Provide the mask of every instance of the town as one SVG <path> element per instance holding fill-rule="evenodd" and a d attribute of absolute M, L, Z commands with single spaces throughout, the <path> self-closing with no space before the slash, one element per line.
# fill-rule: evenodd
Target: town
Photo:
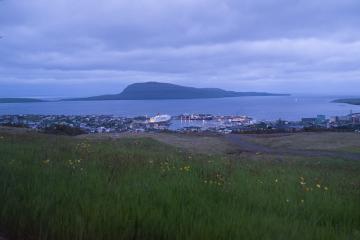
<path fill-rule="evenodd" d="M 190 132 L 198 132 L 221 133 L 225 134 L 232 133 L 265 133 L 288 132 L 317 131 L 351 131 L 360 132 L 360 113 L 351 113 L 345 116 L 335 116 L 328 118 L 324 115 L 319 115 L 313 118 L 303 118 L 298 121 L 288 121 L 280 119 L 275 121 L 259 121 L 247 116 L 218 116 L 210 114 L 184 114 L 176 116 L 164 115 L 157 115 L 153 117 L 142 116 L 136 117 L 123 117 L 107 115 L 87 115 L 83 116 L 77 115 L 4 115 L 0 116 L 0 126 L 31 128 L 41 132 L 59 134 L 77 135 L 81 134 L 100 133 L 139 132 L 157 132 L 161 131 L 189 133 Z"/>

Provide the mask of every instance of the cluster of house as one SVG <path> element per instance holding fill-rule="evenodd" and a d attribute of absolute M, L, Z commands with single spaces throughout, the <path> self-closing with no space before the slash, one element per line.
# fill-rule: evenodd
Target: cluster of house
<path fill-rule="evenodd" d="M 341 116 L 337 116 L 331 117 L 328 119 L 323 115 L 318 115 L 317 118 L 304 118 L 303 117 L 302 122 L 305 127 L 314 127 L 332 129 L 352 129 L 357 130 L 359 129 L 360 121 L 360 113 L 350 113 L 349 115 Z"/>
<path fill-rule="evenodd" d="M 159 115 L 152 117 L 143 116 L 130 118 L 105 115 L 88 115 L 84 116 L 60 115 L 4 115 L 0 116 L 0 125 L 7 126 L 24 127 L 36 129 L 43 131 L 56 128 L 60 126 L 69 129 L 77 129 L 84 133 L 121 132 L 169 131 L 184 132 L 205 132 L 228 133 L 251 133 L 274 132 L 290 132 L 320 130 L 335 130 L 360 131 L 360 113 L 352 113 L 348 115 L 332 117 L 328 119 L 323 114 L 313 118 L 302 118 L 301 121 L 287 121 L 283 120 L 271 121 L 257 121 L 247 116 L 217 116 L 210 114 L 184 114 L 172 117 L 168 115 Z"/>
<path fill-rule="evenodd" d="M 360 113 L 352 113 L 345 116 L 337 116 L 327 119 L 325 115 L 317 115 L 317 117 L 311 118 L 303 118 L 299 121 L 288 121 L 279 119 L 275 121 L 256 121 L 249 117 L 245 116 L 223 116 L 199 115 L 191 116 L 185 115 L 179 115 L 182 127 L 175 129 L 179 132 L 200 132 L 204 131 L 222 133 L 256 133 L 289 132 L 312 131 L 360 131 Z"/>
<path fill-rule="evenodd" d="M 35 129 L 40 131 L 51 132 L 61 129 L 68 131 L 72 129 L 77 129 L 79 133 L 101 133 L 108 132 L 106 133 L 133 131 L 139 132 L 150 131 L 159 131 L 168 129 L 172 118 L 168 115 L 159 115 L 152 117 L 141 116 L 132 118 L 107 115 L 0 115 L 0 126 L 23 127 Z"/>
<path fill-rule="evenodd" d="M 110 116 L 98 115 L 100 116 L 94 115 L 79 116 L 65 115 L 4 115 L 0 117 L 0 125 L 31 128 L 41 130 L 45 130 L 52 127 L 57 126 L 66 126 L 72 128 L 77 128 L 87 133 L 108 132 L 112 131 L 117 132 L 127 131 L 131 125 L 133 119 L 127 118 Z"/>

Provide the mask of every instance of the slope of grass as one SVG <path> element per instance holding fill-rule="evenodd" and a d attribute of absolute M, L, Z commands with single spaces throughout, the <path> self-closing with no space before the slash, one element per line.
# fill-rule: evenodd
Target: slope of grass
<path fill-rule="evenodd" d="M 272 163 L 265 161 L 254 162 L 238 157 L 230 159 L 223 156 L 197 155 L 190 154 L 149 139 L 123 139 L 115 141 L 87 141 L 64 137 L 45 136 L 28 134 L 19 136 L 2 134 L 0 140 L 0 231 L 12 239 L 205 239 L 358 239 L 360 235 L 360 195 L 359 164 L 355 162 L 346 162 L 342 168 L 337 162 L 331 163 L 324 158 L 325 166 L 299 161 L 295 163 Z M 337 164 L 333 169 L 332 164 Z"/>

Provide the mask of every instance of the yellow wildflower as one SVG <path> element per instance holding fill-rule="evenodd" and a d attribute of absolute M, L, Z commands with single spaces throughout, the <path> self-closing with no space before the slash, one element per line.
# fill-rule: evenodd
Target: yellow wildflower
<path fill-rule="evenodd" d="M 51 161 L 48 159 L 43 161 L 44 164 L 47 164 Z"/>
<path fill-rule="evenodd" d="M 316 184 L 317 189 L 318 188 L 321 188 L 321 185 L 320 184 Z"/>
<path fill-rule="evenodd" d="M 183 169 L 186 171 L 190 171 L 190 166 L 185 166 Z"/>

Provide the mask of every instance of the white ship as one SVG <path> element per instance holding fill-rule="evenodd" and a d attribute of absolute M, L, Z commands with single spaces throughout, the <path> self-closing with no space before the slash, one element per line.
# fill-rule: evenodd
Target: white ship
<path fill-rule="evenodd" d="M 153 117 L 152 116 L 149 120 L 149 123 L 166 123 L 170 121 L 171 120 L 171 116 L 169 115 L 163 114 L 165 115 L 157 115 Z"/>

